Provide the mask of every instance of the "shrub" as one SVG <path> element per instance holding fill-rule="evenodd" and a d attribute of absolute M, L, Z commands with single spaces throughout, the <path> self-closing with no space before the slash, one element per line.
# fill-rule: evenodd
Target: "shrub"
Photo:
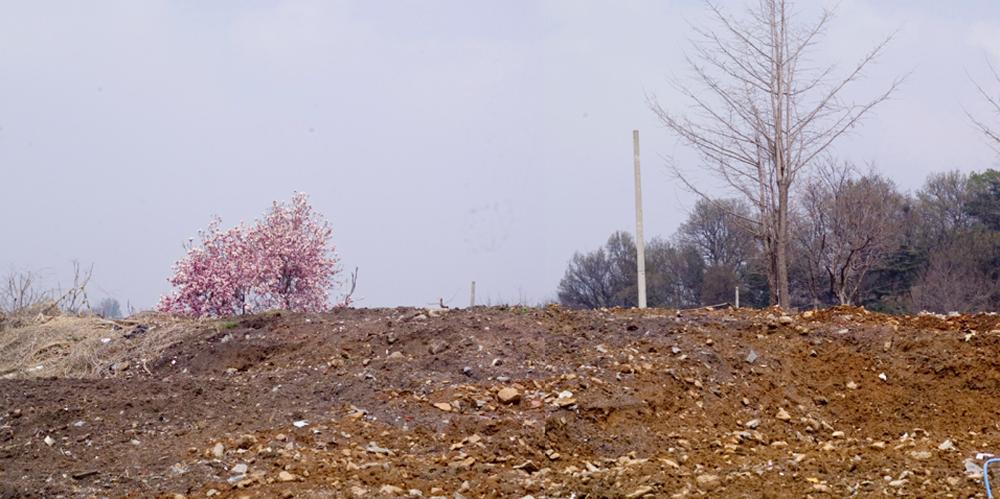
<path fill-rule="evenodd" d="M 199 232 L 200 244 L 187 246 L 187 254 L 174 266 L 174 275 L 169 279 L 174 291 L 162 298 L 157 308 L 161 311 L 197 317 L 237 315 L 278 308 L 294 311 L 321 311 L 329 306 L 329 294 L 339 270 L 331 239 L 332 232 L 328 222 L 312 209 L 305 194 L 296 193 L 290 204 L 275 202 L 262 219 L 247 228 L 242 224 L 227 230 L 221 230 L 221 219 L 214 218 L 207 229 Z"/>

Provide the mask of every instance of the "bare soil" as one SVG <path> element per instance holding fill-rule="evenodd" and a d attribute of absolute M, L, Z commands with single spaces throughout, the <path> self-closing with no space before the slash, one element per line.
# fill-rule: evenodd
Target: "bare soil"
<path fill-rule="evenodd" d="M 571 311 L 555 308 L 493 308 L 441 311 L 409 309 L 338 310 L 324 315 L 268 314 L 223 322 L 171 323 L 186 330 L 152 352 L 121 347 L 143 339 L 133 326 L 108 330 L 116 357 L 87 377 L 40 378 L 21 375 L 0 380 L 0 498 L 48 496 L 221 497 L 525 497 L 870 497 L 874 496 L 965 497 L 984 494 L 980 479 L 965 469 L 982 464 L 980 453 L 1000 452 L 1000 316 L 893 317 L 844 308 L 781 317 L 779 311 Z"/>

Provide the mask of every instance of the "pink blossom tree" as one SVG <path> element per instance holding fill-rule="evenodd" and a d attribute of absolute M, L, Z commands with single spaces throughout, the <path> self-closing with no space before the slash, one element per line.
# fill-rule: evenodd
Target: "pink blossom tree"
<path fill-rule="evenodd" d="M 247 228 L 241 224 L 225 231 L 220 229 L 221 221 L 216 217 L 206 230 L 200 232 L 200 245 L 188 245 L 186 255 L 174 266 L 174 274 L 169 280 L 174 289 L 172 293 L 162 298 L 157 308 L 162 311 L 197 317 L 237 315 L 278 308 L 294 311 L 321 311 L 328 307 L 330 289 L 334 286 L 339 269 L 331 240 L 332 230 L 323 217 L 312 209 L 305 194 L 296 193 L 290 204 L 275 202 L 263 218 Z M 342 305 L 349 305 L 346 298 Z"/>
<path fill-rule="evenodd" d="M 256 283 L 256 289 L 266 307 L 300 311 L 319 311 L 328 307 L 328 293 L 335 283 L 335 278 L 338 272 L 337 263 L 330 240 L 332 231 L 328 223 L 312 209 L 305 194 L 295 193 L 290 206 L 276 201 L 263 220 L 258 221 L 246 236 L 256 252 L 260 273 Z"/>

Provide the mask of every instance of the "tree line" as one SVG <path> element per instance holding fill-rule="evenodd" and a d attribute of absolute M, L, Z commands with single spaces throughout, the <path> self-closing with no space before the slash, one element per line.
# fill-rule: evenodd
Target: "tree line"
<path fill-rule="evenodd" d="M 968 174 L 955 171 L 930 175 L 916 193 L 901 192 L 893 181 L 873 171 L 861 173 L 848 165 L 827 165 L 805 183 L 788 213 L 792 236 L 789 246 L 789 302 L 792 307 L 818 307 L 834 305 L 862 305 L 872 310 L 899 313 L 995 310 L 1000 307 L 1000 171 L 989 170 Z M 740 199 L 704 200 L 698 201 L 687 219 L 670 238 L 652 238 L 646 249 L 648 301 L 651 306 L 685 308 L 733 302 L 736 286 L 741 290 L 741 305 L 760 307 L 772 304 L 766 248 L 741 219 L 752 216 L 752 209 Z M 573 256 L 558 287 L 558 299 L 563 305 L 576 308 L 631 307 L 636 305 L 636 244 L 631 234 L 621 231 L 613 233 L 603 247 Z"/>
<path fill-rule="evenodd" d="M 889 47 L 893 34 L 877 42 L 849 66 L 821 62 L 816 53 L 834 15 L 824 8 L 812 22 L 801 15 L 790 0 L 756 0 L 735 16 L 714 2 L 706 2 L 712 20 L 693 29 L 696 34 L 687 57 L 689 79 L 672 82 L 683 102 L 665 106 L 653 95 L 649 105 L 667 131 L 701 157 L 695 168 L 715 179 L 728 193 L 719 198 L 696 183 L 697 176 L 675 163 L 667 163 L 677 179 L 700 198 L 689 219 L 670 240 L 651 240 L 649 290 L 653 305 L 683 307 L 728 300 L 737 284 L 746 291 L 746 305 L 772 304 L 787 308 L 797 305 L 860 304 L 892 312 L 925 309 L 981 310 L 996 305 L 996 172 L 991 170 L 970 175 L 955 172 L 931 176 L 915 195 L 900 193 L 892 181 L 873 171 L 861 174 L 853 166 L 837 162 L 833 146 L 843 135 L 857 128 L 878 105 L 893 97 L 905 78 L 896 78 L 866 98 L 847 94 Z M 616 233 L 600 251 L 574 256 L 559 287 L 559 300 L 572 307 L 632 306 L 627 248 L 634 243 L 626 233 Z M 1000 144 L 1000 134 L 970 113 L 970 119 L 991 142 Z M 976 85 L 990 110 L 1000 113 L 1000 100 Z"/>

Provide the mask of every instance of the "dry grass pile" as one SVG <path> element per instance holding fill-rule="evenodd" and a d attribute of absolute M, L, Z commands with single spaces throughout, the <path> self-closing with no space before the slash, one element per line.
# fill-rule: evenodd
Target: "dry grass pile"
<path fill-rule="evenodd" d="M 40 314 L 30 318 L 22 318 L 16 323 L 0 329 L 0 378 L 30 378 L 47 377 L 92 378 L 108 376 L 129 368 L 142 368 L 146 361 L 154 358 L 176 341 L 198 330 L 199 322 L 155 314 L 144 315 L 115 321 L 83 316 L 51 316 Z"/>

